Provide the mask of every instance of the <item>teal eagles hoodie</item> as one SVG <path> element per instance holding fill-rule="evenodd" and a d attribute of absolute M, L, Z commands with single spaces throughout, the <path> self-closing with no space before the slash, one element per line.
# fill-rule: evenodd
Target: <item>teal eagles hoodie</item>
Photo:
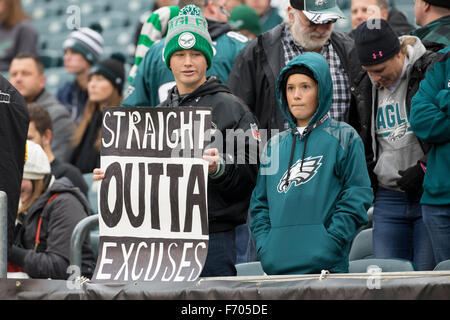
<path fill-rule="evenodd" d="M 355 130 L 345 123 L 335 121 L 327 116 L 332 100 L 332 81 L 328 64 L 322 56 L 316 53 L 305 53 L 293 59 L 280 73 L 276 85 L 278 103 L 284 116 L 289 122 L 290 128 L 273 137 L 267 144 L 263 153 L 256 186 L 251 197 L 250 210 L 252 221 L 250 226 L 256 243 L 256 249 L 264 270 L 268 274 L 304 274 L 319 273 L 324 269 L 334 272 L 348 272 L 348 255 L 351 243 L 358 230 L 368 222 L 367 211 L 373 200 L 373 192 L 371 188 L 365 160 L 363 143 Z M 304 65 L 311 70 L 318 81 L 319 107 L 301 136 L 280 88 L 283 74 L 295 65 Z"/>

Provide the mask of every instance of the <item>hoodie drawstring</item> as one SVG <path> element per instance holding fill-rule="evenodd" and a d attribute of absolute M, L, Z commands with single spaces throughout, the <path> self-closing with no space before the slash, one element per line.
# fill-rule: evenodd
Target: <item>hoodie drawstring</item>
<path fill-rule="evenodd" d="M 304 145 L 302 157 L 301 161 L 300 172 L 302 172 L 303 164 L 306 152 L 306 148 L 308 139 L 308 135 L 309 136 L 307 132 L 305 132 L 306 136 L 305 135 L 305 140 Z"/>
<path fill-rule="evenodd" d="M 297 130 L 291 129 L 292 137 L 293 138 L 292 143 L 289 161 L 285 183 L 286 187 L 289 183 L 291 167 L 292 165 L 295 148 L 296 141 L 296 137 L 300 134 L 299 133 Z M 304 152 L 303 153 L 304 155 Z"/>

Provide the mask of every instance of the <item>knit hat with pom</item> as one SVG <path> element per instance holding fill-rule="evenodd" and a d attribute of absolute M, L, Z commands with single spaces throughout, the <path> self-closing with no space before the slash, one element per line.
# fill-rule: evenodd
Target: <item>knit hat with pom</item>
<path fill-rule="evenodd" d="M 99 24 L 94 24 L 87 28 L 81 28 L 75 31 L 71 32 L 69 36 L 63 43 L 63 50 L 72 49 L 76 51 L 82 55 L 91 65 L 95 63 L 103 53 L 103 38 L 101 35 L 102 29 Z"/>
<path fill-rule="evenodd" d="M 174 52 L 182 50 L 197 50 L 203 53 L 207 61 L 208 69 L 211 65 L 212 58 L 214 54 L 212 41 L 208 29 L 207 21 L 202 15 L 200 9 L 194 5 L 186 5 L 179 13 L 179 15 L 170 20 L 165 45 L 163 52 L 163 58 L 168 68 L 170 68 L 170 58 Z"/>

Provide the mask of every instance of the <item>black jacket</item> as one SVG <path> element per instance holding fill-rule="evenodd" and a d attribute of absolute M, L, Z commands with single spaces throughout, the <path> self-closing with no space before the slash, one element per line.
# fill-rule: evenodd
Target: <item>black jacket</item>
<path fill-rule="evenodd" d="M 374 155 L 376 150 L 373 150 L 372 137 L 371 131 L 372 131 L 371 123 L 372 111 L 372 83 L 367 73 L 364 72 L 360 74 L 359 86 L 353 89 L 355 94 L 362 103 L 351 107 L 349 111 L 349 124 L 353 126 L 358 132 L 363 141 L 365 148 L 366 160 L 371 178 L 374 189 L 376 186 L 376 179 L 373 175 L 373 167 L 375 166 Z M 414 64 L 411 70 L 410 77 L 408 84 L 406 98 L 406 110 L 409 118 L 409 116 L 411 101 L 418 89 L 421 81 L 424 79 L 426 71 L 433 61 L 437 54 L 431 50 L 427 50 Z M 426 156 L 420 160 L 426 163 L 426 157 L 429 150 L 429 145 L 419 139 L 419 141 Z M 442 47 L 440 46 L 436 47 L 427 47 L 428 49 L 432 48 L 434 50 Z"/>
<path fill-rule="evenodd" d="M 67 279 L 68 275 L 67 270 L 70 260 L 70 242 L 72 233 L 77 223 L 87 216 L 90 211 L 89 203 L 84 195 L 65 177 L 54 182 L 31 206 L 22 220 L 22 225 L 17 227 L 15 244 L 11 248 L 7 259 L 13 264 L 20 266 L 30 277 L 35 278 Z M 93 270 L 94 256 L 87 237 L 82 244 L 82 266 L 81 275 L 92 276 Z M 35 248 L 35 244 L 39 221 L 42 215 L 42 224 L 40 230 L 39 245 Z M 52 201 L 48 202 L 51 197 L 59 193 Z"/>
<path fill-rule="evenodd" d="M 248 145 L 257 141 L 250 136 L 244 136 L 236 130 L 241 129 L 248 134 L 252 123 L 256 124 L 257 120 L 241 100 L 231 94 L 230 90 L 215 77 L 207 77 L 207 81 L 193 92 L 180 98 L 177 92 L 177 87 L 172 88 L 169 92 L 168 99 L 159 105 L 172 107 L 185 106 L 199 106 L 212 108 L 212 129 L 218 129 L 222 134 L 223 141 L 212 141 L 211 147 L 217 147 L 225 162 L 225 172 L 219 178 L 208 178 L 208 209 L 209 233 L 228 231 L 240 224 L 245 223 L 249 205 L 250 197 L 256 183 L 257 169 L 256 158 L 252 158 Z M 236 147 L 238 141 L 245 141 L 245 164 L 237 164 L 238 156 L 242 155 Z M 226 139 L 227 129 L 233 129 L 236 136 L 232 139 Z M 216 136 L 213 132 L 212 137 Z"/>
<path fill-rule="evenodd" d="M 256 116 L 259 121 L 261 128 L 270 130 L 273 129 L 284 130 L 284 119 L 278 106 L 275 94 L 276 81 L 280 72 L 285 65 L 284 52 L 281 40 L 282 32 L 285 25 L 281 24 L 276 27 L 260 35 L 254 39 L 241 51 L 234 64 L 228 79 L 227 84 L 234 94 L 244 100 L 250 109 Z M 360 83 L 355 82 L 362 70 L 354 46 L 353 40 L 347 35 L 341 32 L 333 31 L 331 35 L 331 43 L 339 56 L 343 66 L 349 77 L 352 90 Z M 352 95 L 351 104 L 359 103 Z"/>
<path fill-rule="evenodd" d="M 82 174 L 80 170 L 72 164 L 62 161 L 56 158 L 51 162 L 51 172 L 55 177 L 57 179 L 64 177 L 66 177 L 72 182 L 74 186 L 80 189 L 84 195 L 88 196 L 89 187 L 84 179 Z"/>
<path fill-rule="evenodd" d="M 4 77 L 0 75 L 0 191 L 4 191 L 7 196 L 8 228 L 8 245 L 12 244 L 13 238 L 14 222 L 17 214 L 25 156 L 25 148 L 29 123 L 29 118 L 25 100 L 22 96 Z"/>
<path fill-rule="evenodd" d="M 102 111 L 96 110 L 93 115 L 90 121 L 78 146 L 75 147 L 70 160 L 70 163 L 77 167 L 81 172 L 83 174 L 87 173 L 91 173 L 95 168 L 100 168 L 100 152 L 95 146 L 100 130 L 102 126 Z"/>

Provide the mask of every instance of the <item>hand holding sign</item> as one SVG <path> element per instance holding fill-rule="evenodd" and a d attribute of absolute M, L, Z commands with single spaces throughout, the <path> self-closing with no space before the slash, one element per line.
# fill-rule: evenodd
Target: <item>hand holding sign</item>
<path fill-rule="evenodd" d="M 208 173 L 211 174 L 217 171 L 222 160 L 219 154 L 219 152 L 217 148 L 211 148 L 213 149 L 208 149 L 204 151 L 203 160 L 204 160 L 208 162 Z M 101 168 L 97 168 L 93 170 L 93 180 L 95 181 L 99 181 L 103 179 L 104 179 L 104 170 L 100 169 Z"/>
<path fill-rule="evenodd" d="M 215 172 L 220 165 L 220 157 L 217 148 L 203 153 L 208 137 L 205 133 L 210 127 L 210 108 L 192 108 L 126 108 L 120 110 L 109 108 L 104 108 L 102 139 L 101 168 L 94 169 L 94 180 L 101 180 L 99 191 L 99 227 L 100 233 L 99 256 L 94 277 L 94 281 L 193 281 L 200 275 L 206 258 L 208 247 L 208 227 L 207 188 L 208 172 Z"/>

